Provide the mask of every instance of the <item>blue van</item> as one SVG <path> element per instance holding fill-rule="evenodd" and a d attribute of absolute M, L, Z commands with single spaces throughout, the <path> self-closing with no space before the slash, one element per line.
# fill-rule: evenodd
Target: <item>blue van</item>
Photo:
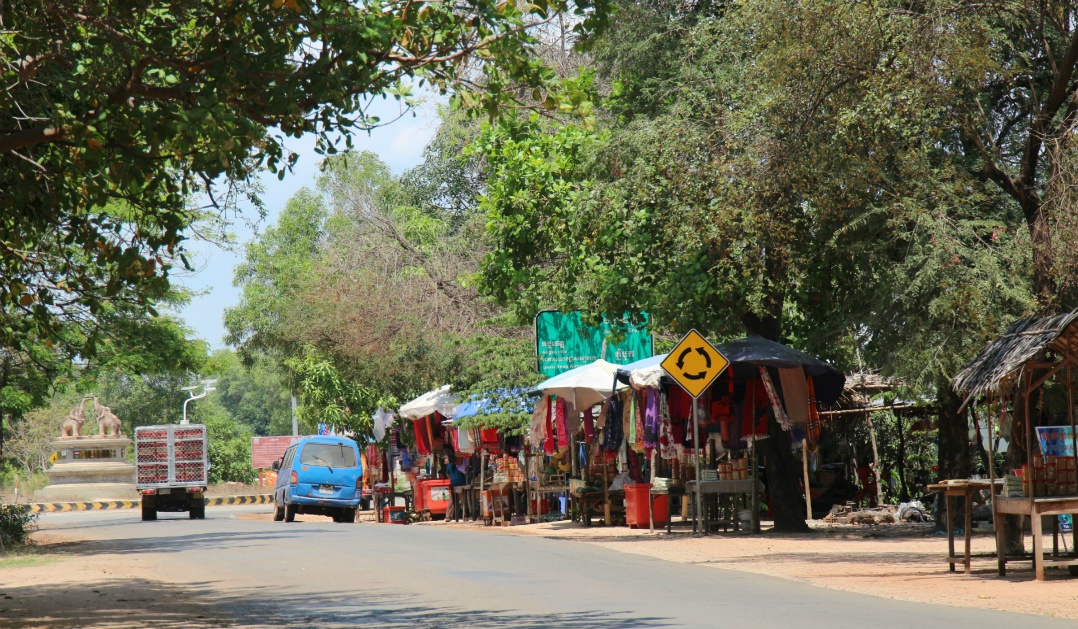
<path fill-rule="evenodd" d="M 274 496 L 274 520 L 293 522 L 297 513 L 331 516 L 335 522 L 353 522 L 362 497 L 363 473 L 359 449 L 353 439 L 337 436 L 305 436 L 292 443 L 276 466 L 278 473 Z"/>

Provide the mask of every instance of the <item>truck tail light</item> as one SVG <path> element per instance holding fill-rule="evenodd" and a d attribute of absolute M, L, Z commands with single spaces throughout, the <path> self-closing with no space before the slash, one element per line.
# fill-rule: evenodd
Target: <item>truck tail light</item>
<path fill-rule="evenodd" d="M 292 471 L 290 475 L 290 484 L 293 485 L 297 485 L 298 483 L 298 475 L 296 471 Z"/>
<path fill-rule="evenodd" d="M 356 484 L 355 486 L 357 490 L 362 490 L 363 481 L 363 477 L 361 476 L 357 478 Z"/>
<path fill-rule="evenodd" d="M 154 495 L 156 494 L 156 490 L 154 489 L 147 489 L 140 492 L 144 495 Z"/>

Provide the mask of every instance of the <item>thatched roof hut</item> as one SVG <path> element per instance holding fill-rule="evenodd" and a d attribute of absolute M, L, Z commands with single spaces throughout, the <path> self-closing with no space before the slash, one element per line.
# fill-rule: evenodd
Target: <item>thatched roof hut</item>
<path fill-rule="evenodd" d="M 1036 358 L 1038 362 L 1046 362 L 1048 351 L 1054 352 L 1058 359 L 1055 366 L 1039 380 L 1038 384 L 1052 375 L 1067 363 L 1078 368 L 1078 311 L 1066 314 L 1022 319 L 1013 324 L 1004 334 L 984 348 L 953 380 L 954 390 L 967 393 L 966 401 L 987 393 L 996 392 L 1004 396 L 1003 386 L 1010 377 Z"/>

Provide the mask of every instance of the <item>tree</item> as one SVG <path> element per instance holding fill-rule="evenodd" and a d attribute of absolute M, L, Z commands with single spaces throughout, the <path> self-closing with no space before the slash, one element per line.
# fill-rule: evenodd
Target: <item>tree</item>
<path fill-rule="evenodd" d="M 541 2 L 521 6 L 499 2 L 358 4 L 336 0 L 242 0 L 235 2 L 160 0 L 135 6 L 113 1 L 86 5 L 17 1 L 0 7 L 5 28 L 0 38 L 0 114 L 0 168 L 6 211 L 0 221 L 0 345 L 17 350 L 36 339 L 57 342 L 73 320 L 89 323 L 103 303 L 125 301 L 140 312 L 153 314 L 153 298 L 164 292 L 172 263 L 185 264 L 182 241 L 201 213 L 189 205 L 194 194 L 207 193 L 218 211 L 265 166 L 282 176 L 297 157 L 284 149 L 284 137 L 317 134 L 321 150 L 333 153 L 338 132 L 350 147 L 349 131 L 382 124 L 368 109 L 374 97 L 394 98 L 409 106 L 414 88 L 456 93 L 462 103 L 491 112 L 512 97 L 501 88 L 510 78 L 544 91 L 549 72 L 534 58 L 531 31 L 564 10 L 581 16 L 581 31 L 601 24 L 606 4 Z M 86 333 L 77 353 L 92 356 L 96 338 Z M 214 181 L 226 184 L 224 198 Z"/>
<path fill-rule="evenodd" d="M 287 384 L 281 377 L 281 369 L 265 354 L 257 355 L 250 366 L 245 366 L 232 350 L 224 349 L 212 352 L 205 370 L 206 374 L 217 378 L 215 398 L 232 419 L 248 428 L 253 434 L 258 436 L 291 434 L 290 394 Z"/>

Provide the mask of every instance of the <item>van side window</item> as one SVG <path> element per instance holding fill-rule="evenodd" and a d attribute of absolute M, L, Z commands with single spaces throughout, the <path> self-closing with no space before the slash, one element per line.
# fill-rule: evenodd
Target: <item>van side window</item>
<path fill-rule="evenodd" d="M 283 463 L 282 468 L 290 468 L 295 454 L 296 449 L 294 446 L 289 448 L 285 454 Z"/>

